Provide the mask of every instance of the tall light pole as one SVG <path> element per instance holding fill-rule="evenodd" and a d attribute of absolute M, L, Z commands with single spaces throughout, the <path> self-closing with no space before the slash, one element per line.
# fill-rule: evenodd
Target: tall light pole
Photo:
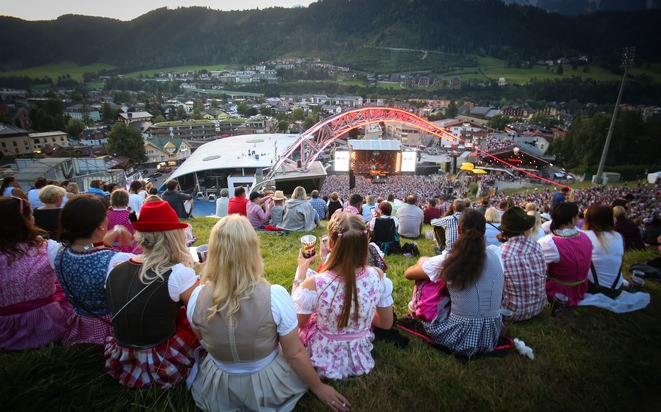
<path fill-rule="evenodd" d="M 626 79 L 628 68 L 633 64 L 635 52 L 635 47 L 623 47 L 622 64 L 624 68 L 624 72 L 621 85 L 613 113 L 607 136 L 597 172 L 596 179 L 597 184 L 601 183 L 603 171 L 610 144 L 614 130 L 620 103 Z"/>

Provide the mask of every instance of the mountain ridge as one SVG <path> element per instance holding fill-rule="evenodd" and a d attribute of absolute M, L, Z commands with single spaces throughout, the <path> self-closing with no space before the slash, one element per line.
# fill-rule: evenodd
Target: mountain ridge
<path fill-rule="evenodd" d="M 106 63 L 125 69 L 135 69 L 193 64 L 251 64 L 284 56 L 315 56 L 334 63 L 347 65 L 367 47 L 399 47 L 437 51 L 453 54 L 474 54 L 508 58 L 512 55 L 522 61 L 584 55 L 617 67 L 621 47 L 636 45 L 638 61 L 658 62 L 661 57 L 661 47 L 656 30 L 661 17 L 661 10 L 622 12 L 600 12 L 585 16 L 569 16 L 548 12 L 536 7 L 506 4 L 499 0 L 336 0 L 322 0 L 305 8 L 270 8 L 262 10 L 220 11 L 199 7 L 154 10 L 130 21 L 75 15 L 64 15 L 55 20 L 34 22 L 10 17 L 0 17 L 0 37 L 8 40 L 0 43 L 0 65 L 27 67 L 59 61 L 72 61 L 79 64 Z"/>

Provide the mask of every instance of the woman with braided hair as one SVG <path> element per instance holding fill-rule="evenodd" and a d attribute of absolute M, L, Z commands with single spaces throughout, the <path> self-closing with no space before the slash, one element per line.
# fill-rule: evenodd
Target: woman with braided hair
<path fill-rule="evenodd" d="M 499 312 L 504 284 L 504 272 L 496 246 L 486 246 L 484 236 L 486 225 L 485 217 L 475 209 L 465 209 L 458 221 L 459 236 L 453 245 L 452 250 L 441 255 L 433 257 L 419 263 L 418 270 L 407 270 L 406 277 L 410 280 L 429 280 L 433 282 L 446 281 L 450 296 L 451 306 L 449 317 L 438 317 L 430 322 L 422 321 L 428 335 L 436 343 L 454 352 L 466 357 L 471 357 L 479 353 L 492 352 L 496 346 L 502 326 L 502 320 Z"/>
<path fill-rule="evenodd" d="M 107 232 L 108 220 L 106 214 L 106 207 L 100 197 L 84 194 L 69 200 L 61 212 L 59 220 L 59 238 L 62 244 L 49 239 L 48 249 L 49 261 L 54 269 L 59 282 L 75 312 L 70 326 L 62 340 L 63 345 L 83 343 L 104 344 L 106 337 L 113 335 L 110 308 L 106 297 L 105 282 L 108 274 L 116 264 L 127 260 L 134 255 L 108 249 L 105 245 L 120 240 L 122 245 L 129 243 L 132 237 L 126 226 L 116 225 L 113 231 Z"/>
<path fill-rule="evenodd" d="M 340 379 L 369 373 L 374 368 L 374 361 L 371 355 L 374 334 L 370 329 L 372 325 L 389 330 L 393 324 L 392 294 L 393 286 L 380 269 L 368 266 L 368 231 L 362 216 L 347 212 L 334 214 L 328 225 L 328 242 L 332 251 L 319 274 L 305 278 L 307 270 L 317 255 L 307 259 L 300 253 L 292 295 L 297 310 L 298 324 L 301 329 L 300 336 L 319 375 L 323 378 Z"/>

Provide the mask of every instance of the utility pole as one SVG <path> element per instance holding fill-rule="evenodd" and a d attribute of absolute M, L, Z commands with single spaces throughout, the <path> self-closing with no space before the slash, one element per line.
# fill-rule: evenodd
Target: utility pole
<path fill-rule="evenodd" d="M 614 130 L 620 103 L 626 79 L 628 68 L 633 64 L 635 52 L 635 47 L 623 47 L 622 63 L 624 70 L 623 78 L 613 113 L 607 136 L 596 176 L 596 183 L 597 185 L 601 184 L 602 176 L 610 144 Z"/>

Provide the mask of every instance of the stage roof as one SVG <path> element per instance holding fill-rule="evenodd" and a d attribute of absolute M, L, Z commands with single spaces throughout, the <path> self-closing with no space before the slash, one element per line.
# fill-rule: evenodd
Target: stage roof
<path fill-rule="evenodd" d="M 398 140 L 348 140 L 348 143 L 352 150 L 358 150 L 381 151 L 397 151 L 401 150 L 401 142 Z"/>
<path fill-rule="evenodd" d="M 254 168 L 266 168 L 271 166 L 280 154 L 286 151 L 290 146 L 296 142 L 299 136 L 294 134 L 252 134 L 225 138 L 212 141 L 201 146 L 172 174 L 171 178 L 176 178 L 196 172 L 219 169 Z M 251 155 L 247 152 L 255 150 L 256 156 Z"/>

